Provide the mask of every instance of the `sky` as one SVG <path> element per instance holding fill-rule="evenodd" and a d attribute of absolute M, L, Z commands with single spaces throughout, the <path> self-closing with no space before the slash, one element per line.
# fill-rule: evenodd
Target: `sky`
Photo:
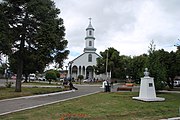
<path fill-rule="evenodd" d="M 175 44 L 179 44 L 180 34 L 180 0 L 54 0 L 56 7 L 61 10 L 60 16 L 64 21 L 64 25 L 66 29 L 65 33 L 66 33 L 65 39 L 68 39 L 68 44 L 67 49 L 70 50 L 69 59 L 65 61 L 64 66 L 66 66 L 68 62 L 72 60 L 84 52 L 83 51 L 85 45 L 86 29 L 89 23 L 89 19 L 87 18 L 92 18 L 92 25 L 95 30 L 95 48 L 97 48 L 97 52 L 98 54 L 108 48 L 112 47 L 119 51 L 121 55 L 133 56 L 137 56 L 142 54 L 147 53 L 151 41 L 153 40 L 156 46 L 156 49 L 163 49 L 167 51 L 175 51 L 176 49 Z"/>
<path fill-rule="evenodd" d="M 69 59 L 65 61 L 65 65 L 72 60 L 82 53 L 85 46 L 86 29 L 89 23 L 89 19 L 87 18 L 92 18 L 92 25 L 95 30 L 95 48 L 97 48 L 97 52 L 98 54 L 108 48 L 112 47 L 119 51 L 121 55 L 133 56 L 137 56 L 147 52 L 151 41 L 153 40 L 156 46 L 156 49 L 163 49 L 167 51 L 175 51 L 176 49 L 175 44 L 178 44 L 180 36 L 180 0 L 54 0 L 56 7 L 61 10 L 60 17 L 64 20 L 64 24 L 66 29 L 65 33 L 67 33 L 65 37 L 68 41 L 68 45 L 67 49 L 70 49 Z"/>

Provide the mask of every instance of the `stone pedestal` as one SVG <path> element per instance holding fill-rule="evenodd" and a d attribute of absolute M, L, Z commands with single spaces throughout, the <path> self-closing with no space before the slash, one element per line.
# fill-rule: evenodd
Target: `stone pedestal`
<path fill-rule="evenodd" d="M 144 101 L 164 101 L 165 99 L 166 98 L 162 98 L 156 97 L 155 85 L 154 84 L 154 79 L 148 76 L 144 76 L 146 77 L 141 78 L 141 82 L 140 87 L 139 97 L 133 97 L 133 99 Z"/>

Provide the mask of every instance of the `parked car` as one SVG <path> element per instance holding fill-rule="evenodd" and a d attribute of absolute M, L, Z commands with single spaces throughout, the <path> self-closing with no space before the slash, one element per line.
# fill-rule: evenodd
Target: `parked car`
<path fill-rule="evenodd" d="M 85 83 L 88 83 L 92 81 L 88 79 L 86 79 L 82 81 Z"/>
<path fill-rule="evenodd" d="M 175 88 L 176 87 L 180 87 L 180 80 L 176 80 L 175 78 L 174 83 Z"/>
<path fill-rule="evenodd" d="M 64 82 L 64 78 L 60 78 L 60 80 L 59 78 L 60 82 Z"/>
<path fill-rule="evenodd" d="M 34 74 L 29 74 L 29 80 L 36 80 L 36 75 Z"/>
<path fill-rule="evenodd" d="M 39 76 L 38 79 L 40 81 L 46 81 L 46 80 L 45 76 Z"/>
<path fill-rule="evenodd" d="M 11 75 L 11 79 L 16 80 L 17 75 L 15 73 L 12 77 Z"/>

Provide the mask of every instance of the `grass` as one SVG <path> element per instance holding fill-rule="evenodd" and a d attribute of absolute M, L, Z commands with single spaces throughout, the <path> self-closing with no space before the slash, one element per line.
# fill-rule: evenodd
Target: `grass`
<path fill-rule="evenodd" d="M 50 93 L 63 91 L 65 89 L 59 88 L 54 87 L 52 88 L 48 88 L 50 87 L 46 88 L 45 87 L 41 88 L 36 87 L 28 88 L 22 87 L 22 92 L 15 92 L 15 88 L 10 88 L 0 87 L 0 100 L 10 98 L 12 98 L 26 96 L 41 94 Z"/>
<path fill-rule="evenodd" d="M 178 94 L 172 94 L 168 93 L 164 94 L 158 94 L 158 97 L 162 97 L 166 98 L 165 102 L 145 102 L 133 100 L 132 99 L 133 96 L 138 96 L 138 93 L 127 92 L 121 93 L 122 92 L 119 92 L 115 93 L 100 93 L 79 98 L 62 102 L 57 103 L 52 105 L 45 106 L 34 109 L 19 112 L 6 115 L 0 117 L 1 120 L 62 120 L 66 118 L 65 120 L 156 120 L 164 118 L 176 117 L 179 115 L 178 110 L 180 106 L 180 95 Z"/>

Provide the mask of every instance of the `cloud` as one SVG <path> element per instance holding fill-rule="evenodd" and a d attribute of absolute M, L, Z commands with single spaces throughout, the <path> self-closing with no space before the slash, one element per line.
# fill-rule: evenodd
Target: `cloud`
<path fill-rule="evenodd" d="M 54 0 L 56 5 L 61 11 L 60 17 L 64 20 L 64 24 L 66 29 L 65 33 L 67 33 L 65 37 L 68 41 L 68 46 L 67 46 L 70 51 L 69 59 L 65 63 L 66 65 L 68 61 L 72 60 L 82 53 L 85 46 L 85 41 L 86 29 L 89 23 L 88 17 L 92 17 L 92 24 L 95 29 L 95 46 L 97 49 L 97 53 L 103 51 L 109 47 L 113 47 L 119 51 L 121 55 L 130 55 L 132 56 L 147 53 L 149 44 L 152 39 L 155 43 L 158 49 L 164 49 L 169 51 L 177 49 L 173 45 L 178 43 L 180 32 L 180 18 L 179 14 L 180 8 L 180 0 Z"/>
<path fill-rule="evenodd" d="M 66 37 L 69 41 L 68 48 L 71 52 L 69 57 L 69 61 L 76 57 L 74 56 L 82 54 L 85 46 L 85 30 L 87 27 L 89 22 L 87 18 L 92 17 L 92 24 L 95 29 L 95 46 L 97 49 L 97 53 L 103 51 L 109 47 L 113 47 L 119 51 L 121 55 L 130 55 L 132 56 L 147 53 L 149 44 L 151 40 L 154 40 L 158 50 L 163 48 L 168 51 L 175 50 L 174 44 L 176 44 L 178 40 L 180 31 L 180 18 L 179 14 L 180 8 L 179 6 L 180 2 L 179 0 L 143 0 L 112 0 L 114 1 L 106 0 L 59 0 L 55 0 L 56 6 L 61 9 L 60 17 L 64 18 L 64 22 L 66 29 Z"/>

